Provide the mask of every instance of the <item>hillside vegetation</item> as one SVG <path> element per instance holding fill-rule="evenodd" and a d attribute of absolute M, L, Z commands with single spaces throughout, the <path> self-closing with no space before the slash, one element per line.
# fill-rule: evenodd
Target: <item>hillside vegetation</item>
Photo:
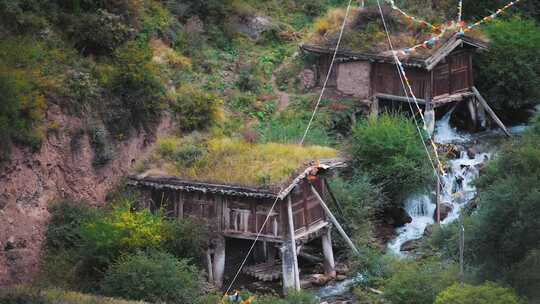
<path fill-rule="evenodd" d="M 337 254 L 351 265 L 351 272 L 365 274 L 366 281 L 354 285 L 354 296 L 362 303 L 424 304 L 467 303 L 518 303 L 539 298 L 539 211 L 540 121 L 535 118 L 532 129 L 506 146 L 478 179 L 479 196 L 477 209 L 465 217 L 466 237 L 466 284 L 459 286 L 458 226 L 454 224 L 435 229 L 418 259 L 398 259 L 386 253 L 381 230 L 388 227 L 393 233 L 407 196 L 433 186 L 432 171 L 413 120 L 402 113 L 385 113 L 375 119 L 365 116 L 357 99 L 325 95 L 303 146 L 298 145 L 310 120 L 319 92 L 318 83 L 309 83 L 301 74 L 316 63 L 316 57 L 299 53 L 298 44 L 313 40 L 332 44 L 344 15 L 345 0 L 50 0 L 0 0 L 0 170 L 9 163 L 13 147 L 37 154 L 47 138 L 62 133 L 73 139 L 70 145 L 77 146 L 77 138 L 88 134 L 93 152 L 93 169 L 100 169 L 115 159 L 118 147 L 128 139 L 144 133 L 154 135 L 160 122 L 167 117 L 176 123 L 172 134 L 157 139 L 154 149 L 145 160 L 127 159 L 139 172 L 151 171 L 202 181 L 268 187 L 280 183 L 309 161 L 346 155 L 351 165 L 330 182 L 341 208 L 335 212 L 362 254 L 354 257 L 338 237 L 333 239 Z M 102 208 L 90 207 L 99 203 L 47 198 L 49 219 L 41 256 L 40 271 L 33 286 L 0 291 L 0 303 L 132 304 L 123 299 L 156 303 L 211 304 L 223 302 L 222 295 L 206 284 L 205 262 L 211 236 L 207 223 L 192 218 L 171 221 L 164 210 L 150 210 L 139 192 L 119 186 Z M 524 11 L 521 17 L 509 14 L 479 30 L 492 41 L 492 51 L 478 55 L 478 85 L 504 118 L 513 117 L 514 111 L 529 110 L 540 102 L 538 13 Z M 367 50 L 387 47 L 374 0 L 365 1 L 367 14 L 352 16 L 344 46 L 361 46 Z M 456 16 L 457 1 L 412 0 L 395 2 L 412 14 L 438 24 Z M 429 30 L 401 20 L 391 26 L 400 45 L 413 44 L 429 35 Z M 292 293 L 284 298 L 271 295 L 256 295 L 257 304 L 319 304 L 319 300 L 307 292 Z M 477 20 L 498 7 L 490 1 L 465 1 L 466 19 Z M 63 127 L 49 115 L 53 109 L 83 122 L 79 128 Z M 9 251 L 14 242 L 7 242 L 3 249 Z M 244 301 L 255 296 L 243 292 Z"/>

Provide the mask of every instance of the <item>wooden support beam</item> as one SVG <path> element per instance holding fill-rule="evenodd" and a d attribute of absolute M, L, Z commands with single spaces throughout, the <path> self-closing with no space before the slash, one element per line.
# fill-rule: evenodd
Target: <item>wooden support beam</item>
<path fill-rule="evenodd" d="M 473 86 L 472 88 L 473 92 L 482 105 L 483 107 L 492 118 L 495 121 L 508 137 L 512 137 L 512 136 L 500 119 L 497 116 L 490 106 L 477 89 L 477 88 Z"/>
<path fill-rule="evenodd" d="M 297 255 L 297 251 L 295 237 L 294 218 L 293 220 L 292 204 L 291 195 L 289 195 L 287 201 L 287 208 L 289 228 L 289 234 L 291 245 L 293 260 L 294 282 L 294 287 L 296 291 L 300 290 L 300 283 L 298 263 Z"/>
<path fill-rule="evenodd" d="M 360 252 L 359 251 L 343 229 L 342 227 L 330 210 L 317 191 L 313 185 L 310 185 L 312 191 L 327 215 L 335 226 L 338 231 L 343 238 L 356 255 L 360 256 Z"/>
<path fill-rule="evenodd" d="M 414 102 L 413 98 L 408 98 L 404 96 L 400 96 L 388 94 L 378 93 L 375 96 L 376 99 L 386 99 L 396 101 L 407 102 L 414 103 Z M 417 98 L 416 101 L 417 101 L 419 105 L 424 105 L 426 104 L 426 100 Z"/>

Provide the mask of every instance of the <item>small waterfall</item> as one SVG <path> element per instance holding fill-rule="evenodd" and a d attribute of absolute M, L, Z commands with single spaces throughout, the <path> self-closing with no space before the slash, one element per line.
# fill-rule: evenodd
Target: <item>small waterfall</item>
<path fill-rule="evenodd" d="M 412 219 L 411 222 L 402 227 L 398 228 L 397 232 L 398 236 L 393 241 L 388 244 L 388 248 L 394 253 L 401 254 L 401 246 L 408 241 L 421 238 L 427 226 L 433 224 L 434 220 L 433 216 L 435 211 L 436 205 L 432 202 L 432 198 L 428 195 L 424 194 L 417 194 L 408 198 L 405 203 L 405 209 Z"/>
<path fill-rule="evenodd" d="M 450 122 L 451 116 L 457 107 L 455 105 L 451 110 L 444 115 L 440 120 L 436 122 L 434 138 L 435 142 L 443 144 L 452 143 L 465 142 L 470 140 L 470 136 L 464 134 L 460 134 L 456 129 L 451 127 Z"/>
<path fill-rule="evenodd" d="M 460 151 L 459 157 L 448 161 L 448 168 L 445 176 L 442 177 L 443 188 L 441 192 L 441 203 L 449 212 L 442 222 L 443 225 L 450 223 L 459 218 L 460 211 L 476 196 L 476 189 L 472 182 L 479 176 L 479 171 L 481 166 L 490 159 L 491 155 L 488 153 L 475 153 L 471 155 L 465 151 Z M 411 223 L 397 229 L 398 236 L 392 241 L 388 245 L 389 250 L 402 257 L 401 246 L 409 241 L 418 239 L 422 237 L 427 226 L 433 224 L 434 222 L 436 208 L 435 195 L 421 194 L 423 195 L 414 194 L 405 201 L 405 209 L 412 219 Z M 465 144 L 472 140 L 472 136 L 467 134 L 459 134 L 455 128 L 450 127 L 450 118 L 455 108 L 453 108 L 440 120 L 436 124 L 435 141 L 442 144 L 457 143 L 461 143 Z"/>

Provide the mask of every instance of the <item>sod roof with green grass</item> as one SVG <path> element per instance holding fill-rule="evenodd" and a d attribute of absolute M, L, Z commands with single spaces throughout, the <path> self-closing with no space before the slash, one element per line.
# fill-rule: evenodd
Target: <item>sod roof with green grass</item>
<path fill-rule="evenodd" d="M 149 177 L 172 177 L 186 181 L 273 190 L 289 183 L 298 175 L 315 162 L 338 158 L 338 151 L 328 147 L 273 143 L 253 144 L 240 139 L 226 138 L 218 138 L 204 139 L 193 137 L 179 138 L 175 136 L 159 139 L 156 151 L 145 163 L 141 171 L 145 171 L 144 176 Z"/>
<path fill-rule="evenodd" d="M 436 26 L 438 30 L 411 21 L 385 4 L 382 10 L 393 46 L 395 50 L 405 49 L 422 43 L 431 38 L 440 34 L 442 35 L 439 40 L 428 48 L 419 47 L 402 59 L 406 58 L 424 60 L 435 54 L 449 40 L 459 33 L 461 27 L 456 23 L 449 23 L 443 19 L 432 18 L 431 22 Z M 350 12 L 341 42 L 339 55 L 354 54 L 360 54 L 387 57 L 392 57 L 383 23 L 377 6 L 373 5 L 362 8 L 353 8 Z M 345 14 L 345 9 L 329 10 L 327 15 L 318 19 L 315 23 L 313 30 L 305 37 L 303 46 L 307 49 L 314 48 L 326 49 L 332 54 L 337 42 Z M 463 35 L 464 38 L 485 45 L 490 41 L 478 30 L 472 30 Z"/>

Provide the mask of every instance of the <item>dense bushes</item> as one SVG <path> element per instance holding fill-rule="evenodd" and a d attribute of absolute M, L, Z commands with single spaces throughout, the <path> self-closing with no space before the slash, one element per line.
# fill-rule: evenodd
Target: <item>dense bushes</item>
<path fill-rule="evenodd" d="M 438 293 L 442 291 L 457 281 L 458 273 L 457 265 L 451 264 L 446 264 L 438 260 L 434 260 L 412 261 L 408 260 L 396 264 L 391 277 L 384 283 L 384 297 L 392 303 L 407 304 L 432 304 Z"/>
<path fill-rule="evenodd" d="M 125 202 L 113 208 L 110 213 L 104 214 L 98 217 L 92 217 L 83 224 L 80 230 L 81 239 L 80 243 L 82 256 L 84 264 L 90 269 L 105 269 L 117 258 L 122 254 L 126 254 L 150 248 L 157 248 L 161 246 L 165 239 L 164 234 L 166 227 L 166 223 L 160 215 L 152 214 L 149 210 L 145 209 L 136 212 L 132 210 L 132 205 Z"/>
<path fill-rule="evenodd" d="M 72 202 L 73 201 L 61 201 L 50 206 L 49 211 L 51 215 L 47 229 L 46 238 L 48 247 L 56 249 L 67 249 L 77 247 L 81 239 L 80 230 L 81 226 L 85 221 L 97 212 L 93 209 L 85 204 Z"/>
<path fill-rule="evenodd" d="M 168 222 L 160 213 L 153 214 L 147 209 L 137 211 L 131 201 L 124 200 L 114 203 L 112 210 L 97 210 L 80 203 L 62 202 L 55 204 L 50 208 L 51 218 L 47 233 L 46 248 L 41 267 L 40 286 L 49 287 L 53 286 L 63 288 L 104 293 L 129 299 L 166 300 L 175 299 L 183 303 L 189 303 L 184 296 L 192 300 L 196 298 L 197 293 L 195 288 L 199 282 L 195 263 L 200 265 L 202 253 L 208 243 L 209 234 L 205 224 L 188 219 Z"/>
<path fill-rule="evenodd" d="M 31 288 L 16 287 L 14 288 L 5 288 L 0 291 L 0 303 L 5 304 L 86 304 L 142 304 L 142 302 L 135 302 L 97 296 L 83 294 L 75 292 L 70 292 L 56 289 L 46 290 L 35 289 Z"/>
<path fill-rule="evenodd" d="M 180 89 L 176 96 L 176 100 L 171 104 L 171 108 L 181 129 L 187 131 L 191 131 L 197 129 L 203 129 L 211 125 L 217 117 L 222 101 L 215 95 L 211 93 L 208 93 L 199 88 L 190 86 L 185 86 Z"/>
<path fill-rule="evenodd" d="M 520 302 L 518 298 L 512 290 L 500 287 L 492 283 L 488 283 L 478 286 L 474 286 L 466 284 L 464 285 L 455 284 L 450 287 L 439 294 L 436 299 L 435 304 L 481 304 L 485 303 L 494 304 L 519 304 Z"/>
<path fill-rule="evenodd" d="M 115 62 L 118 68 L 113 74 L 112 82 L 110 84 L 113 93 L 121 99 L 121 106 L 127 110 L 129 114 L 127 117 L 119 116 L 115 117 L 112 121 L 108 121 L 108 125 L 113 128 L 113 133 L 117 134 L 124 133 L 133 126 L 142 127 L 148 127 L 158 119 L 161 110 L 165 107 L 165 88 L 160 77 L 160 72 L 157 66 L 152 61 L 152 50 L 145 44 L 141 45 L 136 42 L 130 42 L 115 51 Z"/>
<path fill-rule="evenodd" d="M 8 157 L 8 151 L 1 151 L 10 145 L 10 140 L 14 140 L 19 142 L 28 144 L 35 149 L 39 148 L 42 139 L 40 134 L 36 131 L 36 127 L 43 118 L 46 106 L 45 99 L 31 79 L 25 73 L 0 66 L 0 90 L 2 93 L 0 97 L 0 142 L 2 146 L 0 153 L 0 163 Z"/>
<path fill-rule="evenodd" d="M 163 302 L 194 303 L 200 291 L 198 275 L 197 269 L 189 265 L 183 260 L 177 260 L 174 256 L 167 253 L 156 251 L 150 251 L 146 252 L 139 252 L 122 257 L 112 265 L 105 275 L 102 285 L 102 290 L 106 295 L 138 300 L 144 300 L 152 302 Z"/>
<path fill-rule="evenodd" d="M 95 13 L 84 14 L 77 16 L 72 16 L 73 20 L 68 32 L 74 42 L 76 48 L 85 54 L 90 54 L 103 55 L 112 53 L 114 50 L 133 37 L 135 30 L 123 21 L 122 17 L 100 9 Z"/>
<path fill-rule="evenodd" d="M 187 218 L 181 221 L 175 221 L 168 225 L 167 238 L 165 245 L 168 251 L 178 257 L 189 259 L 194 262 L 200 262 L 202 253 L 206 250 L 210 236 L 208 227 L 205 223 L 195 219 Z"/>
<path fill-rule="evenodd" d="M 376 182 L 383 184 L 383 189 L 398 205 L 405 195 L 418 190 L 427 184 L 433 175 L 432 169 L 423 146 L 413 122 L 409 119 L 403 116 L 385 113 L 377 119 L 367 119 L 359 122 L 355 127 L 352 135 L 350 151 L 354 166 L 365 172 L 369 172 Z"/>
<path fill-rule="evenodd" d="M 529 108 L 539 103 L 540 97 L 540 28 L 534 21 L 517 17 L 504 21 L 500 21 L 486 25 L 485 30 L 491 41 L 490 46 L 490 51 L 482 54 L 476 61 L 477 65 L 477 81 L 480 90 L 497 109 L 504 110 L 501 115 L 510 117 L 511 110 Z"/>

